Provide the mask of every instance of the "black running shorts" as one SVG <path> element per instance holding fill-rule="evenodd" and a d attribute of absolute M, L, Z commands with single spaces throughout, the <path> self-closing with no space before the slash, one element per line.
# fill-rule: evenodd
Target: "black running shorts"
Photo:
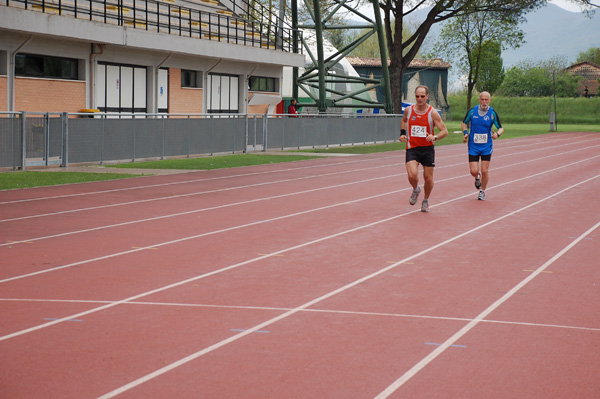
<path fill-rule="evenodd" d="M 470 155 L 469 153 L 468 158 L 469 156 L 469 162 L 479 162 L 480 157 L 482 161 L 491 161 L 491 154 L 485 155 Z"/>
<path fill-rule="evenodd" d="M 406 164 L 410 161 L 416 161 L 422 165 L 429 167 L 435 167 L 435 150 L 433 145 L 427 146 L 414 147 L 406 150 Z"/>

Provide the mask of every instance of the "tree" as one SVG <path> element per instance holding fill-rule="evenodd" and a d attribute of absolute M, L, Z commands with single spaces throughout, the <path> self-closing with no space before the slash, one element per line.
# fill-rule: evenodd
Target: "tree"
<path fill-rule="evenodd" d="M 486 72 L 488 79 L 493 78 L 488 74 L 494 69 L 501 75 L 502 68 L 498 71 L 493 62 L 500 59 L 502 49 L 515 48 L 519 47 L 523 41 L 524 33 L 518 27 L 520 22 L 524 20 L 523 14 L 532 7 L 522 9 L 514 9 L 501 12 L 496 12 L 485 10 L 455 17 L 442 28 L 439 39 L 434 48 L 437 52 L 447 56 L 450 62 L 455 62 L 461 72 L 467 76 L 467 109 L 471 108 L 472 97 L 474 88 L 478 85 L 482 72 L 482 68 L 488 68 Z M 501 80 L 501 76 L 496 76 L 496 80 Z M 494 57 L 493 61 L 488 57 Z"/>
<path fill-rule="evenodd" d="M 498 91 L 501 95 L 517 97 L 535 97 L 552 96 L 555 90 L 558 97 L 573 97 L 577 95 L 577 84 L 581 77 L 571 75 L 566 70 L 567 63 L 565 57 L 557 57 L 550 60 L 534 62 L 530 61 L 523 61 L 514 66 L 507 71 L 503 82 Z"/>
<path fill-rule="evenodd" d="M 545 4 L 546 0 L 464 0 L 460 1 L 452 0 L 379 0 L 384 17 L 385 32 L 390 58 L 390 75 L 392 94 L 395 112 L 400 112 L 402 97 L 402 76 L 419 50 L 433 24 L 442 22 L 453 18 L 481 12 L 502 13 L 523 13 L 536 8 Z M 404 18 L 408 16 L 424 5 L 432 5 L 424 21 L 418 26 L 413 35 L 406 39 L 402 40 L 402 34 L 404 23 Z M 573 0 L 578 2 L 584 0 Z"/>
<path fill-rule="evenodd" d="M 378 40 L 376 35 L 372 35 L 352 51 L 351 54 L 358 57 L 376 58 L 380 58 L 381 54 L 379 45 Z M 367 32 L 367 28 L 358 32 L 354 35 L 355 39 L 357 37 L 364 36 Z"/>
<path fill-rule="evenodd" d="M 580 52 L 577 58 L 577 63 L 586 61 L 591 62 L 595 64 L 600 65 L 600 47 L 595 47 L 597 48 L 591 48 L 583 52 Z"/>
<path fill-rule="evenodd" d="M 352 55 L 359 57 L 377 58 L 381 58 L 378 40 L 377 36 L 373 35 L 368 39 L 352 51 Z M 409 24 L 404 24 L 402 36 L 403 40 L 407 40 L 414 32 L 415 27 Z M 361 36 L 364 35 L 365 31 L 360 31 L 362 32 L 356 34 Z M 389 59 L 389 50 L 387 53 Z M 417 52 L 417 58 L 419 55 Z"/>
<path fill-rule="evenodd" d="M 475 85 L 476 90 L 479 92 L 486 91 L 492 94 L 499 88 L 504 78 L 505 73 L 503 66 L 503 61 L 501 55 L 501 44 L 495 41 L 488 41 L 482 44 L 482 60 L 479 69 L 479 77 L 478 81 Z"/>

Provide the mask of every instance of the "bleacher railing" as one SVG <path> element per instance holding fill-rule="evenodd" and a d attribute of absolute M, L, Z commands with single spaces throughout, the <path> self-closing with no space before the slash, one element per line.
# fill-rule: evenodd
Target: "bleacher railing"
<path fill-rule="evenodd" d="M 174 4 L 171 0 L 167 1 L 151 0 L 3 0 L 4 5 L 28 10 L 32 10 L 69 17 L 118 25 L 194 38 L 290 52 L 294 50 L 293 39 L 300 40 L 301 32 L 294 33 L 290 27 L 281 25 L 273 15 L 265 17 L 265 21 L 250 20 L 251 15 L 246 14 L 242 17 L 237 17 L 234 11 L 217 7 L 215 0 L 206 0 L 210 5 L 202 7 L 202 2 L 195 8 Z"/>

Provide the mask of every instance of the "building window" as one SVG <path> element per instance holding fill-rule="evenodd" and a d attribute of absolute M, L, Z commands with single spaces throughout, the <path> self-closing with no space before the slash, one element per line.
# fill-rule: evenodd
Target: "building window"
<path fill-rule="evenodd" d="M 239 94 L 239 77 L 234 75 L 216 74 L 212 73 L 208 75 L 207 84 L 207 109 L 208 113 L 239 113 L 239 108 L 240 97 Z"/>
<path fill-rule="evenodd" d="M 143 113 L 147 112 L 147 68 L 143 66 L 139 66 L 105 63 L 99 62 L 96 69 L 95 76 L 95 100 L 96 108 L 103 112 L 134 113 Z M 158 99 L 159 105 L 159 112 L 162 112 L 161 108 L 166 107 L 168 92 L 168 72 L 161 68 L 159 71 L 159 84 L 161 95 Z"/>
<path fill-rule="evenodd" d="M 20 76 L 66 79 L 73 80 L 78 80 L 78 60 L 66 58 L 27 54 L 17 54 L 15 57 L 15 75 Z"/>
<path fill-rule="evenodd" d="M 202 72 L 187 70 L 181 70 L 181 87 L 196 88 L 202 88 Z"/>
<path fill-rule="evenodd" d="M 277 78 L 261 77 L 253 77 L 255 76 L 249 78 L 249 90 L 252 91 L 275 92 L 279 91 L 278 90 L 277 83 Z"/>

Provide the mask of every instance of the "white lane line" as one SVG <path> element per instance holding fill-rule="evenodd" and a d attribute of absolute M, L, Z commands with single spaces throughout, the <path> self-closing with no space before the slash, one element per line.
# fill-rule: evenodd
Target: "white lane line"
<path fill-rule="evenodd" d="M 436 249 L 451 242 L 506 218 L 556 196 L 564 192 L 594 179 L 600 176 L 596 176 L 573 185 L 547 197 L 520 209 L 488 222 L 427 249 L 404 259 L 376 272 L 355 281 L 327 294 L 308 302 L 277 317 L 267 321 L 198 352 L 121 388 L 115 394 L 122 392 L 192 360 L 249 334 L 256 330 L 260 330 L 273 323 L 298 312 L 348 289 L 388 271 L 404 263 Z M 259 257 L 241 262 L 218 270 L 132 296 L 128 298 L 59 319 L 0 337 L 0 341 L 6 340 L 45 328 L 72 319 L 81 318 L 86 315 L 111 308 L 118 305 L 134 301 L 140 298 L 160 292 L 228 270 L 240 267 L 247 264 L 279 254 L 288 252 L 333 238 L 338 237 L 396 219 L 408 214 L 417 212 L 418 210 L 385 219 L 338 233 L 281 250 L 269 255 Z M 434 206 L 441 206 L 472 195 L 468 194 L 439 204 Z M 542 173 L 552 172 L 550 170 Z M 527 179 L 525 177 L 517 180 Z"/>
<path fill-rule="evenodd" d="M 359 169 L 341 171 L 318 175 L 306 176 L 298 178 L 285 179 L 277 181 L 272 181 L 248 185 L 231 187 L 222 189 L 218 189 L 163 197 L 159 197 L 98 206 L 59 211 L 42 214 L 38 214 L 7 219 L 0 219 L 0 223 L 32 219 L 36 218 L 54 216 L 73 213 L 103 209 L 121 206 L 125 206 L 164 200 L 167 200 L 192 196 L 247 188 L 302 180 L 330 176 L 340 174 L 354 173 L 355 172 L 390 167 L 397 166 L 397 163 L 389 164 Z M 504 156 L 513 156 L 531 152 L 539 153 L 540 149 L 539 147 L 534 150 L 529 150 L 517 153 L 511 153 Z M 550 156 L 559 156 L 570 152 L 586 150 L 590 148 L 589 147 L 564 152 L 560 154 L 554 154 Z M 444 166 L 444 168 L 460 165 L 461 163 Z M 309 166 L 297 169 L 313 168 L 317 166 Z M 3 242 L 0 246 L 5 246 L 9 244 Z M 168 183 L 163 185 L 175 184 L 173 183 Z M 576 144 L 574 141 L 569 144 Z M 392 157 L 385 157 L 384 160 Z M 54 197 L 58 199 L 63 197 Z M 544 149 L 552 148 L 551 146 Z"/>
<path fill-rule="evenodd" d="M 359 184 L 401 176 L 402 173 L 361 180 L 341 184 L 322 187 L 267 197 L 258 198 L 250 200 L 236 202 L 182 212 L 163 215 L 150 218 L 141 219 L 109 225 L 100 226 L 93 228 L 78 230 L 46 236 L 25 239 L 18 241 L 12 241 L 5 243 L 1 243 L 0 247 L 4 246 L 13 245 L 20 243 L 30 242 L 53 238 L 94 231 L 130 225 L 140 223 L 153 221 L 182 216 L 203 212 L 231 207 L 282 198 L 325 190 L 343 187 L 355 184 Z"/>
<path fill-rule="evenodd" d="M 363 162 L 370 162 L 384 160 L 390 158 L 394 158 L 398 155 L 385 155 L 383 154 L 376 158 L 368 158 L 349 160 L 328 164 L 304 166 L 296 168 L 287 168 L 258 172 L 254 172 L 206 178 L 188 180 L 140 186 L 90 192 L 60 195 L 56 196 L 38 197 L 7 201 L 0 202 L 0 205 L 36 201 L 56 199 L 61 199 L 73 197 L 111 193 L 125 191 L 151 188 L 164 187 L 173 185 L 186 184 L 228 179 L 240 177 L 256 176 L 307 169 L 318 168 L 324 168 L 341 165 Z M 564 140 L 556 136 L 553 136 L 543 142 L 547 143 L 553 141 Z M 525 140 L 529 141 L 529 137 L 538 137 L 536 136 L 530 136 L 526 137 L 512 139 L 514 140 L 519 139 L 519 141 Z M 35 187 L 27 190 L 45 189 L 49 187 Z M 442 146 L 439 151 L 443 151 L 449 146 Z M 516 146 L 508 146 L 502 148 L 512 148 Z M 526 143 L 520 144 L 517 146 L 525 146 Z M 198 170 L 198 172 L 206 172 L 206 170 Z M 463 149 L 460 153 L 464 153 Z M 582 134 L 580 137 L 584 137 Z M 452 156 L 458 156 L 458 154 Z"/>
<path fill-rule="evenodd" d="M 526 206 L 483 224 L 468 231 L 455 236 L 413 255 L 337 289 L 271 319 L 254 326 L 245 331 L 230 337 L 157 370 L 97 398 L 100 399 L 109 399 L 162 375 L 176 368 L 186 364 L 204 355 L 240 339 L 256 331 L 261 330 L 275 323 L 303 310 L 393 269 L 407 261 L 412 260 L 454 241 L 541 203 L 557 196 L 569 190 L 586 183 L 600 176 L 597 175 L 589 179 L 582 181 Z M 441 353 L 469 330 L 467 330 L 462 334 L 457 334 L 435 349 L 432 353 Z M 503 297 L 509 297 L 539 273 L 534 273 L 519 284 Z M 395 383 L 375 398 L 378 399 L 385 398 L 395 391 Z M 580 241 L 576 240 L 552 258 L 552 262 Z M 600 222 L 579 237 L 582 238 L 600 226 Z M 479 321 L 479 316 L 466 326 L 476 325 Z M 492 306 L 488 307 L 489 312 L 483 312 L 480 316 L 484 317 L 492 311 Z M 542 270 L 549 265 L 550 261 L 537 270 Z M 423 363 L 423 368 L 426 364 L 425 359 L 418 364 Z M 68 318 L 74 318 L 79 316 L 71 316 Z M 500 300 L 495 303 L 501 304 Z M 398 381 L 403 380 L 403 376 Z M 444 203 L 455 201 L 451 200 Z"/>
<path fill-rule="evenodd" d="M 78 212 L 103 209 L 121 206 L 133 205 L 151 202 L 203 195 L 249 188 L 285 183 L 317 178 L 333 176 L 343 174 L 348 174 L 370 170 L 398 166 L 395 164 L 383 165 L 359 169 L 347 170 L 317 175 L 304 176 L 296 178 L 292 178 L 273 181 L 267 181 L 251 184 L 196 192 L 160 197 L 104 205 L 53 212 L 0 220 L 0 223 L 17 221 L 57 215 L 74 213 Z"/>
<path fill-rule="evenodd" d="M 108 225 L 45 236 L 33 238 L 27 238 L 22 240 L 0 243 L 0 247 L 13 245 L 22 243 L 67 236 L 77 234 L 130 225 L 175 217 L 224 208 L 228 207 L 281 198 L 288 196 L 305 194 L 316 191 L 342 187 L 348 185 L 364 183 L 389 178 L 401 176 L 406 172 L 389 175 L 371 179 L 360 180 L 337 185 L 327 186 L 314 189 L 295 192 L 269 197 L 260 198 L 252 200 L 238 202 L 184 212 L 171 214 Z M 554 157 L 562 156 L 570 153 L 590 149 L 588 148 L 600 147 L 600 144 L 583 149 L 578 149 L 550 155 L 502 166 L 495 167 L 495 170 L 503 169 Z M 456 164 L 441 166 L 438 169 L 450 168 L 455 166 L 464 165 L 464 161 Z M 459 177 L 439 180 L 436 182 L 440 183 L 452 180 Z M 74 212 L 79 210 L 72 211 L 63 211 L 66 213 Z M 396 193 L 397 191 L 387 193 L 390 194 Z M 48 214 L 51 215 L 56 215 L 60 213 Z M 107 205 L 106 207 L 113 206 L 118 205 Z M 38 217 L 36 216 L 31 216 L 26 218 Z M 404 188 L 402 191 L 408 190 Z"/>
<path fill-rule="evenodd" d="M 212 231 L 192 236 L 185 237 L 174 240 L 159 243 L 94 258 L 80 261 L 65 265 L 4 279 L 0 281 L 2 283 L 42 274 L 93 262 L 112 258 L 137 252 L 152 248 L 156 248 L 216 234 L 232 231 L 239 229 L 294 217 L 336 207 L 373 199 L 402 191 L 401 189 L 394 191 L 344 202 L 311 209 L 295 213 L 249 223 Z M 271 257 L 283 252 L 287 252 L 287 249 L 282 251 L 276 252 L 258 257 L 242 263 L 245 264 L 253 261 Z M 230 266 L 216 271 L 217 272 L 228 270 L 233 267 Z M 201 276 L 198 276 L 187 281 L 193 281 Z M 203 276 L 215 274 L 215 272 L 211 272 Z"/>
<path fill-rule="evenodd" d="M 435 320 L 456 321 L 463 321 L 467 322 L 475 320 L 471 318 L 427 315 L 375 312 L 356 311 L 328 309 L 310 308 L 312 309 L 303 309 L 302 312 L 311 313 L 346 314 L 360 316 L 391 317 L 394 318 L 409 318 Z M 293 308 L 279 307 L 232 305 L 203 304 L 193 303 L 161 302 L 132 301 L 125 303 L 129 305 L 155 307 L 168 307 L 229 309 L 244 310 L 275 311 L 289 311 Z M 540 327 L 547 328 L 568 329 L 586 331 L 600 331 L 600 328 L 580 326 L 525 322 L 501 320 L 486 319 L 481 321 L 482 323 Z M 0 302 L 28 302 L 51 303 L 88 304 L 111 304 L 116 301 L 102 300 L 88 300 L 28 298 L 0 298 Z M 404 266 L 412 262 L 403 262 Z"/>
<path fill-rule="evenodd" d="M 105 194 L 132 190 L 147 189 L 184 184 L 192 184 L 217 180 L 222 180 L 242 177 L 259 176 L 269 174 L 288 172 L 299 170 L 319 168 L 328 168 L 336 166 L 364 162 L 374 162 L 394 158 L 394 156 L 383 156 L 379 158 L 365 158 L 327 164 L 304 166 L 296 168 L 288 168 L 257 172 L 246 173 L 188 180 L 154 184 L 150 185 L 138 186 L 115 189 L 97 191 L 62 195 L 30 198 L 0 202 L 0 205 L 18 203 L 22 203 L 34 201 L 49 200 L 92 195 Z M 30 190 L 49 188 L 47 187 L 35 187 Z M 196 172 L 207 172 L 207 170 L 199 170 Z"/>
<path fill-rule="evenodd" d="M 516 285 L 508 292 L 492 304 L 466 325 L 409 370 L 375 397 L 375 399 L 383 399 L 387 398 L 419 372 L 447 349 L 481 322 L 483 319 L 509 299 L 528 283 L 542 272 L 600 226 L 599 222 L 582 234 L 574 241 L 560 251 L 545 263 L 539 267 L 536 271 Z M 523 210 L 539 203 L 539 201 L 521 209 Z"/>
<path fill-rule="evenodd" d="M 68 264 L 8 278 L 0 280 L 0 284 L 3 283 L 47 273 L 72 267 L 142 251 L 147 249 L 160 247 L 199 238 L 231 231 L 270 222 L 307 214 L 324 210 L 340 206 L 348 205 L 381 197 L 407 190 L 407 188 L 402 189 L 348 201 L 311 209 L 281 216 L 226 228 L 164 242 L 136 248 L 129 250 L 80 261 Z M 531 175 L 519 178 L 505 183 L 498 184 L 493 188 L 496 188 L 559 170 L 563 168 L 592 160 L 599 157 L 600 155 L 592 157 Z M 415 210 L 365 225 L 357 228 L 359 229 L 369 227 L 376 224 L 392 220 L 420 210 Z M 438 206 L 471 196 L 473 193 L 469 193 L 430 207 Z M 462 178 L 462 175 L 438 181 L 441 182 Z M 276 252 L 265 256 L 271 256 L 281 252 Z M 355 231 L 355 228 L 342 233 Z M 328 238 L 336 237 L 338 235 L 333 235 Z M 229 268 L 224 268 L 223 270 L 229 270 Z M 264 257 L 260 257 L 256 259 L 261 259 Z"/>
<path fill-rule="evenodd" d="M 258 172 L 201 179 L 188 180 L 179 182 L 173 182 L 150 185 L 107 190 L 47 197 L 41 197 L 1 202 L 0 205 L 44 200 L 61 199 L 72 197 L 112 193 L 117 192 L 150 188 L 163 187 L 172 185 L 204 182 L 208 181 L 228 179 L 232 178 L 254 176 L 307 169 L 318 168 L 326 168 L 340 165 L 364 162 L 385 161 L 398 158 L 397 152 L 393 155 L 374 158 L 365 157 L 364 159 L 335 163 L 324 165 L 313 165 L 296 168 L 281 169 L 270 171 Z M 545 147 L 538 147 L 534 150 L 531 150 L 503 155 L 501 157 L 520 155 L 529 152 L 537 152 L 548 149 L 552 149 L 553 145 L 547 140 L 543 142 L 549 146 Z M 159 197 L 154 199 L 140 200 L 140 202 L 165 199 L 170 199 L 175 197 Z M 25 218 L 48 216 L 61 213 L 62 212 L 37 215 L 33 215 Z M 461 153 L 452 154 L 445 157 L 448 158 L 464 155 L 464 149 L 461 149 Z M 509 146 L 503 147 L 503 149 L 520 148 L 526 145 L 519 144 L 515 146 Z M 583 141 L 571 141 L 565 145 L 576 145 Z M 198 193 L 182 194 L 181 196 L 202 194 L 202 192 Z M 5 221 L 20 220 L 20 218 L 14 219 L 0 220 L 0 223 Z M 441 152 L 450 146 L 442 146 L 439 151 Z M 97 208 L 83 208 L 82 211 L 88 210 Z M 107 206 L 119 206 L 123 204 L 105 205 Z M 129 202 L 122 205 L 133 204 L 137 202 Z M 79 210 L 71 210 L 63 212 L 73 212 Z M 590 142 L 589 138 L 586 138 L 585 142 Z M 386 166 L 393 166 L 396 164 L 390 164 Z M 460 148 L 457 144 L 456 148 Z M 339 173 L 347 173 L 347 171 Z M 229 189 L 236 189 L 234 187 Z"/>

